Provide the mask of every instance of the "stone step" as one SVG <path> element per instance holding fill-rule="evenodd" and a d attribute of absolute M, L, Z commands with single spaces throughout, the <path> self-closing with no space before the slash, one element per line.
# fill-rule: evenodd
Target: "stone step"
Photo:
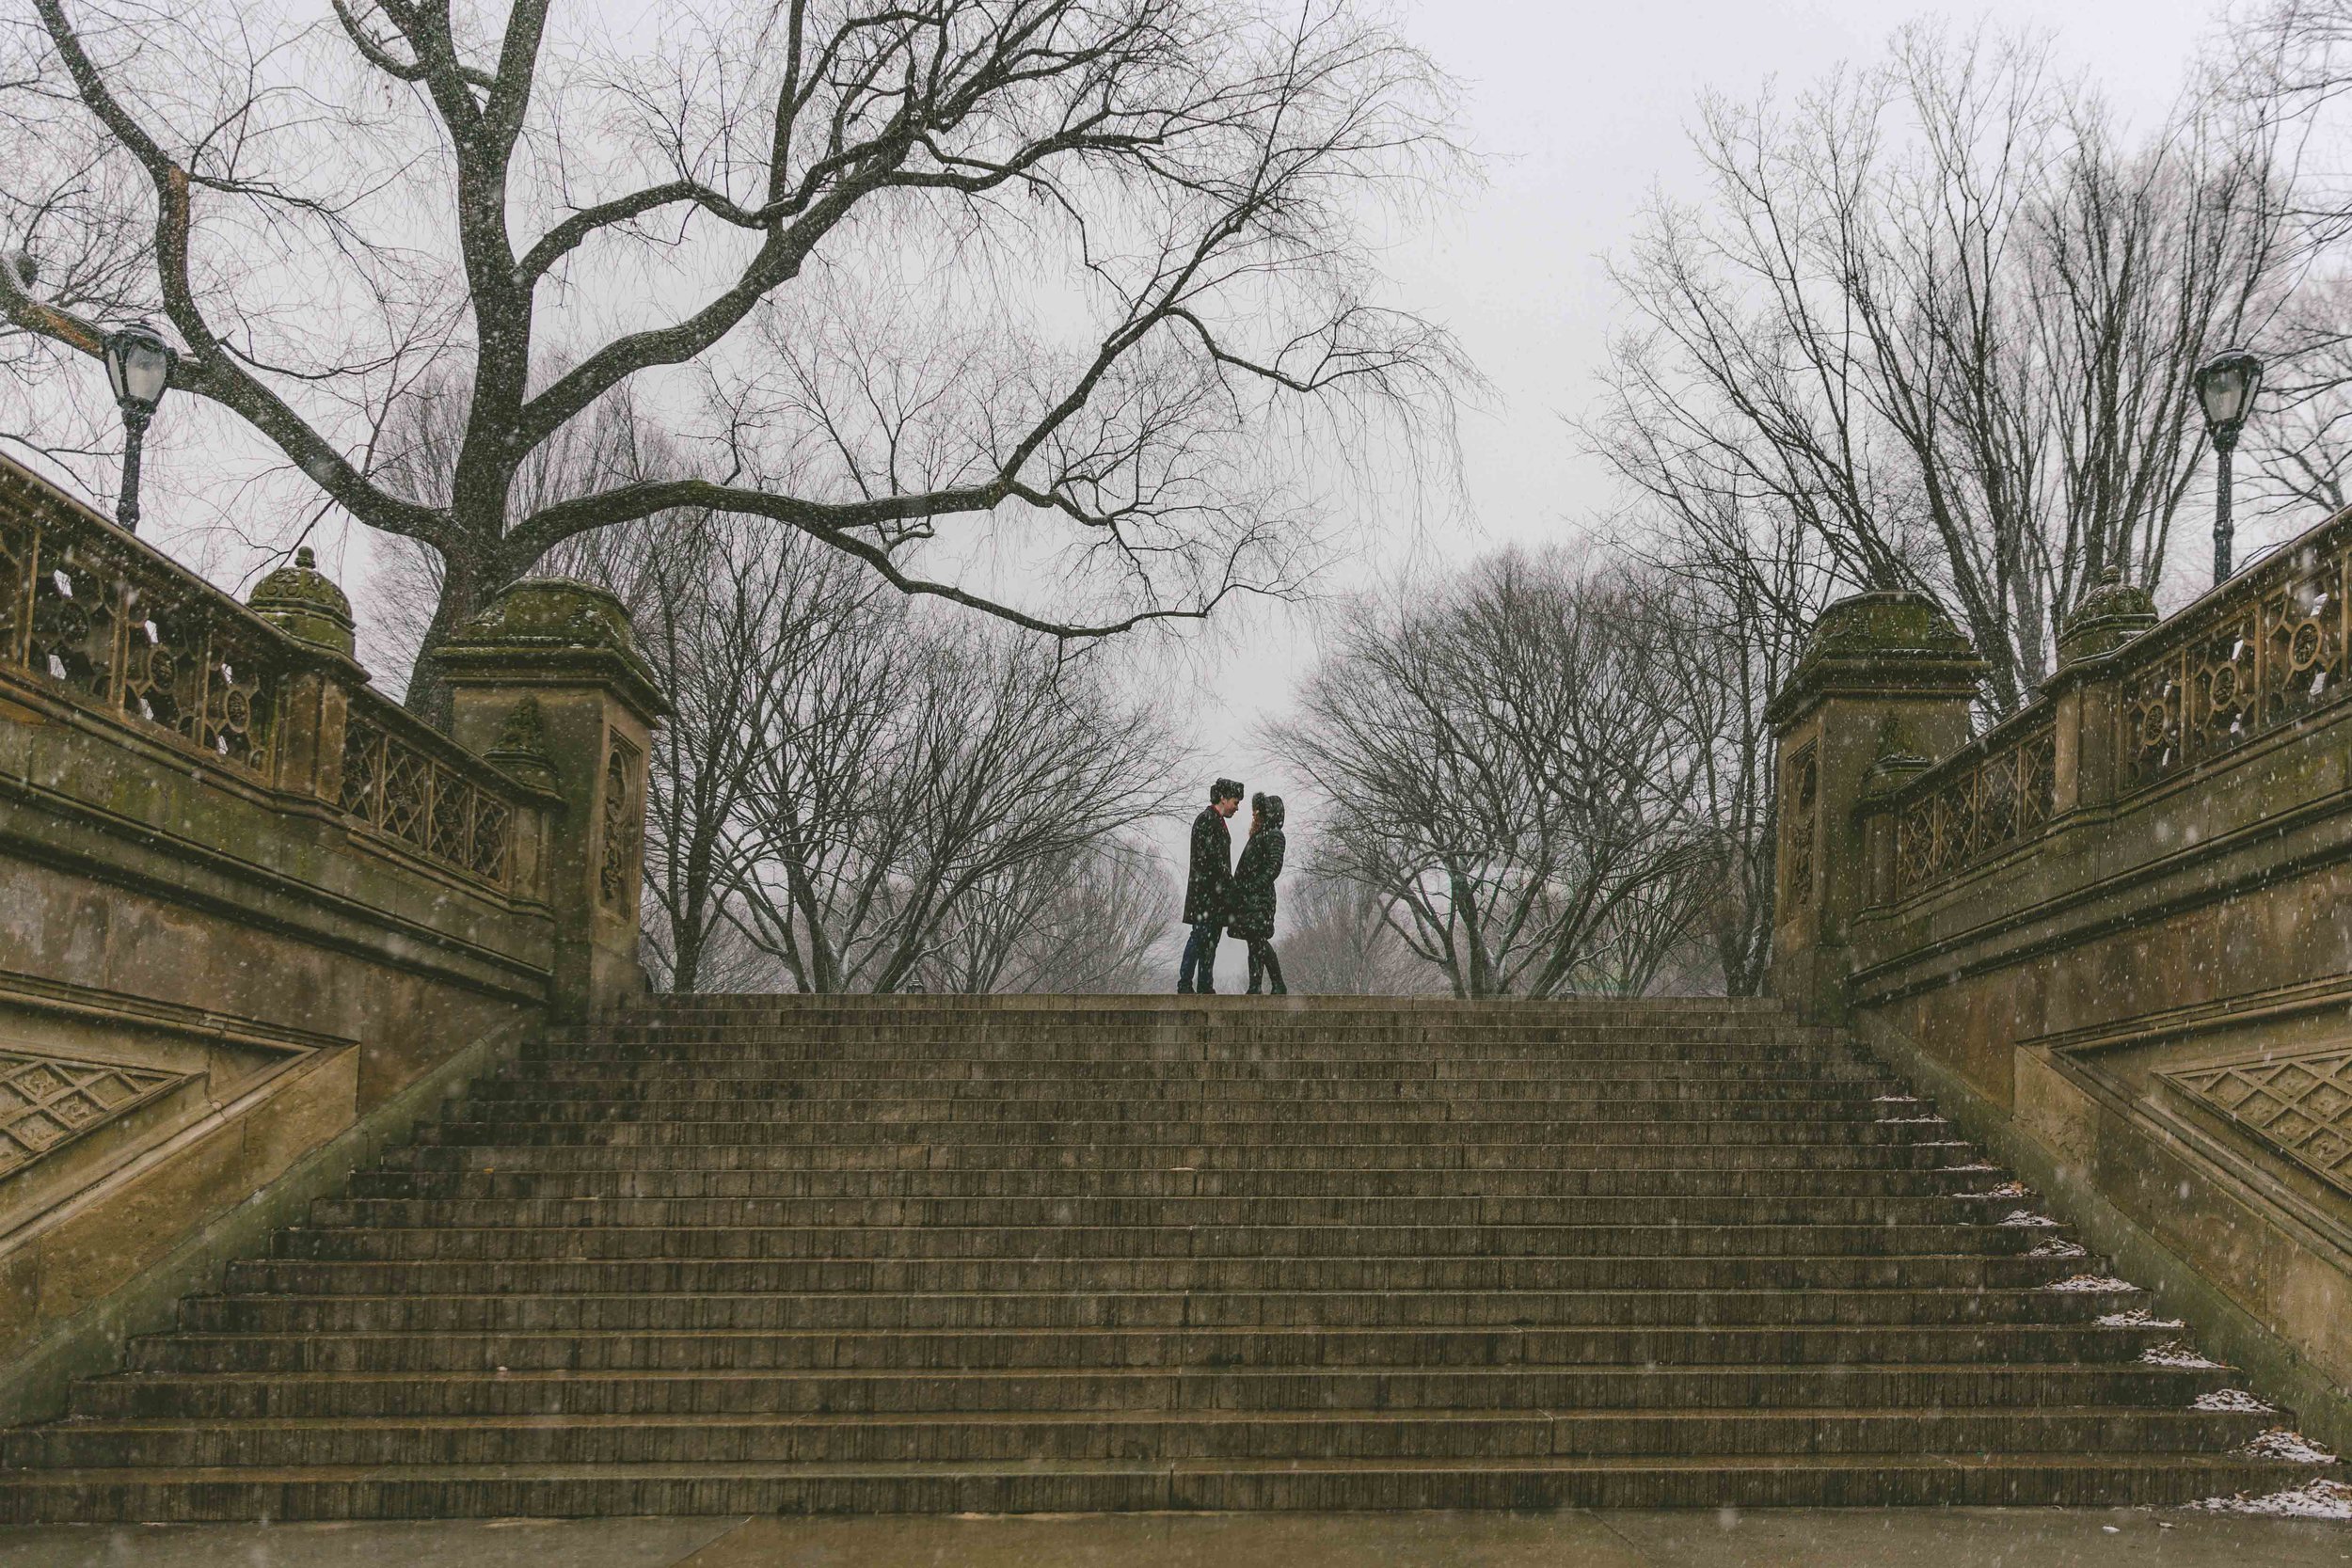
<path fill-rule="evenodd" d="M 0 1521 L 17 1523 L 118 1518 L 173 1521 L 879 1513 L 1073 1513 L 1146 1510 L 1558 1509 L 1566 1507 L 2104 1506 L 2176 1504 L 2217 1494 L 2270 1492 L 2309 1481 L 2306 1468 L 2216 1456 L 1991 1456 L 1963 1452 L 1827 1456 L 1811 1460 L 1731 1456 L 1499 1460 L 1009 1462 L 992 1465 L 531 1465 L 70 1470 L 33 1471 L 0 1481 Z"/>
<path fill-rule="evenodd" d="M 1889 1095 L 1884 1079 L 1829 1082 L 1809 1075 L 1770 1079 L 1684 1076 L 1574 1080 L 1553 1077 L 1462 1080 L 1164 1079 L 1153 1084 L 1113 1080 L 1120 1106 L 1227 1108 L 1263 1106 L 1287 1111 L 1357 1107 L 1395 1113 L 1421 1104 L 1500 1107 L 1534 1102 L 1564 1105 L 1764 1104 L 1834 1108 L 1841 1116 L 1856 1105 L 1873 1117 L 1912 1113 L 1920 1102 Z M 1102 1108 L 1105 1084 L 1061 1074 L 1016 1080 L 843 1077 L 810 1081 L 787 1072 L 755 1075 L 703 1073 L 659 1078 L 506 1076 L 475 1084 L 466 1098 L 471 1104 L 629 1104 L 680 1111 L 712 1105 L 806 1103 L 840 1115 L 869 1107 L 976 1106 L 996 1116 L 1037 1103 L 1081 1102 Z"/>
<path fill-rule="evenodd" d="M 441 1294 L 839 1292 L 861 1293 L 1345 1291 L 1363 1291 L 1955 1289 L 2031 1290 L 2097 1269 L 2096 1259 L 1948 1254 L 1925 1257 L 1853 1256 L 1394 1257 L 1308 1258 L 659 1259 L 453 1259 L 369 1261 L 281 1258 L 231 1263 L 225 1287 L 235 1293 Z"/>
<path fill-rule="evenodd" d="M 570 1229 L 454 1226 L 290 1228 L 278 1234 L 276 1255 L 283 1258 L 376 1260 L 444 1259 L 811 1259 L 1256 1258 L 1448 1257 L 2015 1256 L 2068 1233 L 2064 1229 L 1956 1224 L 1626 1225 L 1251 1225 L 1205 1228 L 1184 1225 L 902 1226 L 581 1227 Z"/>
<path fill-rule="evenodd" d="M 863 1057 L 782 1063 L 706 1060 L 690 1053 L 670 1058 L 529 1058 L 510 1065 L 485 1082 L 691 1084 L 711 1081 L 794 1085 L 812 1092 L 845 1092 L 862 1085 L 925 1085 L 936 1090 L 955 1085 L 1077 1083 L 1145 1091 L 1178 1085 L 1245 1089 L 1273 1085 L 1299 1088 L 1360 1082 L 1422 1085 L 1486 1084 L 1589 1085 L 1886 1085 L 1888 1093 L 1900 1093 L 1899 1082 L 1875 1064 L 1860 1059 L 1798 1063 L 1737 1059 L 1631 1062 L 1461 1056 L 1164 1061 L 897 1058 Z"/>
<path fill-rule="evenodd" d="M 647 1115 L 533 1118 L 463 1106 L 417 1130 L 416 1142 L 527 1145 L 577 1144 L 668 1148 L 760 1143 L 851 1148 L 914 1142 L 1030 1148 L 1208 1143 L 1232 1149 L 1264 1143 L 1292 1148 L 1315 1142 L 1378 1142 L 1393 1147 L 1438 1144 L 1452 1148 L 1515 1146 L 1649 1148 L 1739 1145 L 1802 1146 L 1891 1145 L 1947 1140 L 1949 1125 L 1932 1117 L 1913 1121 L 1791 1119 L 1538 1117 L 1465 1121 L 1367 1117 L 1287 1123 L 1277 1120 L 1211 1122 L 1194 1118 L 1003 1120 L 912 1120 L 892 1123 L 701 1118 Z"/>
<path fill-rule="evenodd" d="M 947 1413 L 1503 1408 L 1556 1412 L 1598 1408 L 1677 1411 L 1696 1408 L 1777 1409 L 1794 1406 L 2046 1408 L 2111 1405 L 2185 1410 L 2201 1394 L 2231 1386 L 2241 1375 L 2225 1369 L 2177 1369 L 2125 1361 L 2092 1364 L 1826 1364 L 1807 1367 L 1521 1366 L 1415 1369 L 1359 1368 L 637 1371 L 513 1370 L 356 1372 L 143 1373 L 89 1380 L 73 1386 L 72 1414 L 101 1419 L 497 1416 Z"/>
<path fill-rule="evenodd" d="M 129 1372 L 459 1372 L 485 1366 L 536 1371 L 956 1370 L 1134 1368 L 1343 1368 L 1563 1367 L 1639 1364 L 1772 1368 L 1856 1364 L 2029 1364 L 2127 1361 L 2178 1335 L 2174 1330 L 2074 1323 L 1795 1326 L 1605 1327 L 1209 1328 L 787 1330 L 237 1335 L 183 1332 L 134 1338 L 125 1355 Z"/>
<path fill-rule="evenodd" d="M 852 1063 L 932 1060 L 975 1069 L 1001 1063 L 1050 1063 L 1078 1069 L 1093 1063 L 1199 1063 L 1202 1065 L 1293 1065 L 1296 1063 L 1461 1063 L 1478 1068 L 1558 1062 L 1587 1067 L 1646 1065 L 1861 1065 L 1865 1059 L 1841 1043 L 1780 1039 L 1694 1039 L 1685 1034 L 1587 1039 L 1526 1039 L 1518 1035 L 1464 1039 L 1371 1039 L 1350 1037 L 1295 1041 L 1203 1041 L 1189 1039 L 1110 1039 L 1079 1036 L 1069 1039 L 973 1039 L 963 1035 L 880 1035 L 877 1039 L 809 1039 L 753 1031 L 741 1039 L 699 1039 L 662 1034 L 647 1039 L 587 1039 L 524 1048 L 521 1060 L 563 1060 L 566 1063 Z"/>
<path fill-rule="evenodd" d="M 440 1141 L 438 1126 L 421 1127 L 419 1141 L 386 1157 L 400 1167 L 431 1170 L 721 1170 L 1067 1172 L 1103 1170 L 1177 1172 L 1334 1172 L 1406 1168 L 1448 1172 L 1724 1170 L 1944 1170 L 1977 1164 L 1971 1146 L 1946 1138 L 1828 1146 L 1793 1143 L 1660 1145 L 1565 1140 L 1550 1144 L 1330 1142 L 1295 1137 L 1278 1142 L 1070 1144 L 927 1144 L 897 1140 L 870 1147 L 782 1143 L 637 1144 L 582 1136 L 537 1145 Z"/>
<path fill-rule="evenodd" d="M 1196 1328 L 1204 1326 L 1666 1325 L 1691 1326 L 2080 1323 L 2147 1306 L 2145 1291 L 1947 1289 L 1936 1290 L 1488 1291 L 862 1293 L 851 1292 L 334 1295 L 257 1294 L 189 1297 L 181 1306 L 179 1328 L 207 1334 L 735 1331 L 933 1328 Z"/>
<path fill-rule="evenodd" d="M 1041 1415 L 832 1418 L 826 1416 L 271 1419 L 183 1423 L 90 1422 L 9 1433 L 0 1445 L 0 1463 L 38 1467 L 532 1465 L 626 1465 L 657 1463 L 955 1463 L 970 1461 L 1243 1458 L 1357 1459 L 1679 1455 L 1802 1456 L 1898 1452 L 2219 1454 L 2243 1446 L 2263 1430 L 2264 1417 L 2124 1407 L 2091 1407 L 2058 1411 L 2005 1409 L 1580 1411 L 1568 1416 L 1521 1410 L 1104 1413 Z"/>
<path fill-rule="evenodd" d="M 1627 1226 L 1992 1224 L 2026 1211 L 2016 1198 L 1865 1196 L 1714 1197 L 1677 1195 L 1651 1196 L 1009 1197 L 442 1198 L 353 1197 L 314 1202 L 307 1224 L 321 1229 L 349 1227 L 501 1228 L 808 1227 L 1136 1227 L 1603 1225 Z"/>
<path fill-rule="evenodd" d="M 408 1164 L 393 1154 L 379 1168 L 355 1172 L 348 1191 L 356 1198 L 580 1199 L 787 1198 L 818 1200 L 1153 1198 L 1307 1199 L 1365 1198 L 1680 1197 L 1692 1199 L 1906 1198 L 1986 1195 L 2012 1183 L 1997 1172 L 1864 1169 L 1685 1170 L 1496 1170 L 1470 1174 L 1450 1169 L 1334 1171 L 1244 1170 L 906 1170 L 543 1169 L 436 1170 Z M 2030 1193 L 2006 1194 L 2007 1202 L 2031 1207 L 2037 1200 Z"/>
<path fill-rule="evenodd" d="M 743 1096 L 472 1097 L 445 1108 L 444 1123 L 519 1124 L 660 1122 L 687 1128 L 746 1123 L 814 1123 L 880 1135 L 907 1126 L 970 1125 L 1017 1129 L 1044 1123 L 1077 1126 L 1323 1129 L 1451 1126 L 1468 1137 L 1487 1127 L 1512 1128 L 1532 1120 L 1571 1126 L 1639 1120 L 1662 1125 L 1762 1122 L 1836 1127 L 1889 1123 L 1921 1126 L 1928 1110 L 1884 1106 L 1858 1097 L 1798 1099 L 1751 1096 L 1568 1098 L 1419 1094 L 1408 1096 L 1184 1097 L 1128 1101 L 1080 1092 L 1055 1098 L 951 1096 L 916 1099 Z"/>

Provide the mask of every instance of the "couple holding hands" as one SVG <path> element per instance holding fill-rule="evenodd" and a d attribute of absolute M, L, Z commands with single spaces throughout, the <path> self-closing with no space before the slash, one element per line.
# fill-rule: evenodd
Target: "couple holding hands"
<path fill-rule="evenodd" d="M 1176 991 L 1181 994 L 1215 994 L 1214 962 L 1220 936 L 1228 932 L 1248 943 L 1248 994 L 1288 994 L 1272 944 L 1277 905 L 1276 882 L 1285 859 L 1284 806 L 1280 797 L 1261 793 L 1252 798 L 1251 831 L 1237 865 L 1232 862 L 1228 819 L 1236 813 L 1245 790 L 1241 783 L 1220 778 L 1212 786 L 1209 805 L 1195 818 L 1190 838 L 1189 868 L 1183 919 L 1192 928 L 1181 961 Z"/>

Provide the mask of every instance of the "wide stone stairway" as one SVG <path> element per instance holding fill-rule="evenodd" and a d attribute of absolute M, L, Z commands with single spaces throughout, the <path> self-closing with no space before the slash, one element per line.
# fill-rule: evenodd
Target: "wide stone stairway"
<path fill-rule="evenodd" d="M 134 1340 L 123 1371 L 77 1384 L 66 1418 L 6 1433 L 0 1518 L 61 1521 L 805 1512 L 2166 1502 L 2300 1484 L 2325 1469 L 2263 1457 L 2262 1432 L 2287 1423 L 2146 1317 L 2146 1303 L 1856 1049 L 1764 1006 L 1718 1003 L 1417 1004 L 1334 999 L 817 999 L 701 996 L 543 1041 L 226 1278 L 225 1293 L 187 1299 L 177 1332 Z"/>

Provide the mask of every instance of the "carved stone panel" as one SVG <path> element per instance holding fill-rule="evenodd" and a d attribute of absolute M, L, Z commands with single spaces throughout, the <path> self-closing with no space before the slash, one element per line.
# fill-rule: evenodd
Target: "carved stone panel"
<path fill-rule="evenodd" d="M 191 1074 L 0 1050 L 0 1177 L 10 1173 L 44 1154 L 187 1081 Z"/>
<path fill-rule="evenodd" d="M 2335 1184 L 2352 1192 L 2352 1047 L 2175 1070 L 2159 1075 L 2188 1098 L 2258 1135 Z"/>

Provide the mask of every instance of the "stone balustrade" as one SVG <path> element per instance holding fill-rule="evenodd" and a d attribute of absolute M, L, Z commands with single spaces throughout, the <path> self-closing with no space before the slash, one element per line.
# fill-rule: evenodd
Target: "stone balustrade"
<path fill-rule="evenodd" d="M 644 989 L 636 958 L 642 768 L 660 702 L 617 603 L 590 586 L 537 579 L 515 585 L 459 631 L 459 722 L 445 736 L 381 695 L 356 660 L 351 607 L 304 550 L 240 602 L 21 467 L 0 461 L 0 1404 L 54 1398 L 62 1378 L 119 1353 L 119 1335 L 202 1278 L 203 1259 L 170 1261 L 276 1191 L 320 1148 L 396 1134 L 392 1120 L 428 1109 L 441 1079 L 556 1018 L 577 1020 Z"/>
<path fill-rule="evenodd" d="M 1918 594 L 1867 594 L 1831 607 L 1772 713 L 1783 761 L 1773 989 L 1814 1018 L 1844 1024 L 1938 1095 L 1938 1106 L 2084 1221 L 2091 1242 L 2218 1334 L 2231 1356 L 2287 1387 L 2311 1428 L 2352 1438 L 2352 702 L 2343 701 L 2352 617 L 2352 511 L 2308 532 L 2167 621 L 2141 592 L 2109 579 L 2066 620 L 2057 670 L 2022 711 L 1972 736 L 1979 664 L 1950 619 Z"/>

